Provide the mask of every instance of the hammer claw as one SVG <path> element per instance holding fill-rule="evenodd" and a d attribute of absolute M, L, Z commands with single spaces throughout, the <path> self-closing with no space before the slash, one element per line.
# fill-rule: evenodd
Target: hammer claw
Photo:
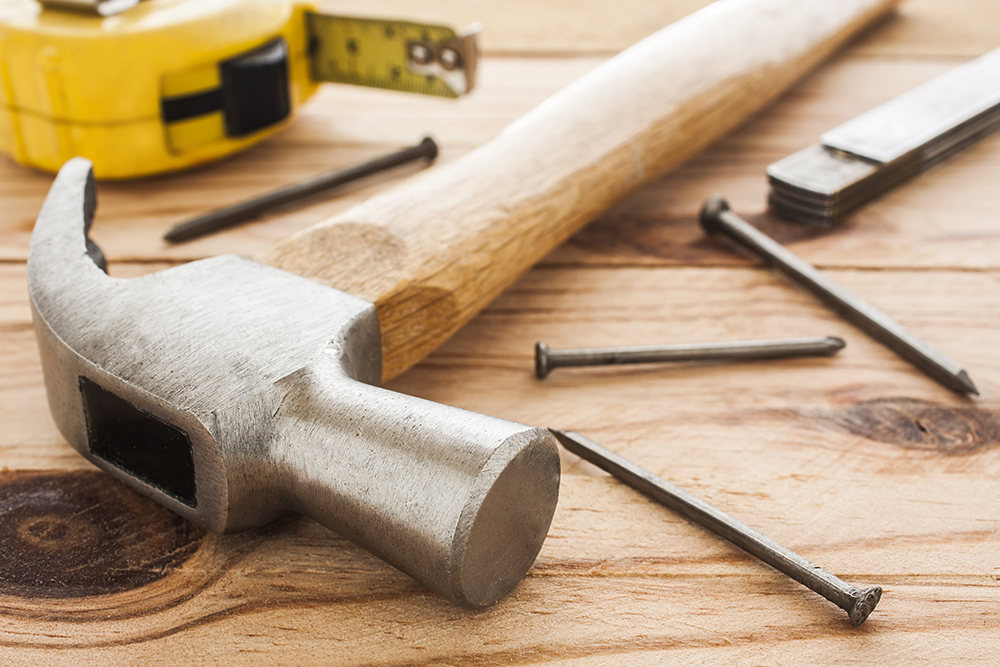
<path fill-rule="evenodd" d="M 102 270 L 106 271 L 105 259 L 99 247 L 87 236 L 92 223 L 97 204 L 96 187 L 91 161 L 82 158 L 73 158 L 66 163 L 56 177 L 37 220 L 33 234 L 32 250 L 36 252 L 36 260 L 46 265 L 53 261 L 64 262 L 73 262 L 85 255 Z"/>

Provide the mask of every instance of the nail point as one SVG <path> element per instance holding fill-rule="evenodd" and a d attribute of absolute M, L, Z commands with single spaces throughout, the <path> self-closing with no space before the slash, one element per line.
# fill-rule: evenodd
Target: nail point
<path fill-rule="evenodd" d="M 955 373 L 956 364 L 887 316 L 833 282 L 815 267 L 797 256 L 735 214 L 719 208 L 725 201 L 713 196 L 706 201 L 702 213 L 702 225 L 708 233 L 721 232 L 780 272 L 789 277 L 841 315 L 845 319 L 888 347 L 949 389 L 962 393 L 979 393 L 965 371 Z"/>
<path fill-rule="evenodd" d="M 958 383 L 962 391 L 976 395 L 980 395 L 980 393 L 966 371 L 962 370 L 956 377 Z"/>
<path fill-rule="evenodd" d="M 842 339 L 838 337 L 827 337 L 826 340 L 832 349 L 839 350 L 846 348 L 846 342 Z"/>

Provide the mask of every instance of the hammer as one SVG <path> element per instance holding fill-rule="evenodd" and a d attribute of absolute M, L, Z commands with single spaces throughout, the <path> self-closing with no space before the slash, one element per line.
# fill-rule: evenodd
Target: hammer
<path fill-rule="evenodd" d="M 491 605 L 510 591 L 528 571 L 544 541 L 558 498 L 559 460 L 555 441 L 547 431 L 394 393 L 376 386 L 422 359 L 553 248 L 617 199 L 675 167 L 769 102 L 859 29 L 892 7 L 896 0 L 725 0 L 680 21 L 613 58 L 542 104 L 487 144 L 425 176 L 289 238 L 256 259 L 220 255 L 126 281 L 106 275 L 100 250 L 86 237 L 97 203 L 90 163 L 78 157 L 63 166 L 39 214 L 28 256 L 28 284 L 50 408 L 62 435 L 87 459 L 135 489 L 212 531 L 237 531 L 269 522 L 292 511 L 308 515 L 398 568 L 451 601 L 473 608 Z"/>

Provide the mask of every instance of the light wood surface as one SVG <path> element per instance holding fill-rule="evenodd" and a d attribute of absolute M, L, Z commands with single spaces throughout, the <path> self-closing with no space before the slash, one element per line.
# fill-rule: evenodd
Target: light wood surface
<path fill-rule="evenodd" d="M 464 612 L 436 598 L 394 570 L 308 520 L 290 519 L 263 530 L 223 537 L 207 535 L 97 474 L 61 439 L 48 414 L 27 301 L 24 264 L 30 228 L 52 177 L 0 161 L 0 468 L 0 664 L 549 665 L 795 665 L 867 662 L 890 665 L 995 665 L 1000 657 L 1000 287 L 1000 247 L 995 194 L 1000 175 L 1000 136 L 994 136 L 865 208 L 831 233 L 784 224 L 765 213 L 765 165 L 815 141 L 821 132 L 1000 44 L 996 4 L 987 0 L 905 0 L 900 10 L 763 112 L 670 175 L 639 190 L 573 236 L 422 362 L 387 385 L 397 390 L 514 420 L 576 430 L 703 497 L 852 583 L 884 586 L 884 598 L 870 620 L 855 630 L 831 604 L 567 454 L 554 526 L 534 568 L 509 598 L 484 613 Z M 252 151 L 189 173 L 102 187 L 93 236 L 108 253 L 113 275 L 132 276 L 224 251 L 255 255 L 308 224 L 342 212 L 416 173 L 405 169 L 325 200 L 187 245 L 167 248 L 158 238 L 180 219 L 273 186 L 377 155 L 432 133 L 443 147 L 442 162 L 453 161 L 625 45 L 611 40 L 594 47 L 587 35 L 634 35 L 682 4 L 625 0 L 615 3 L 512 4 L 485 58 L 481 90 L 457 103 L 326 86 L 290 130 Z M 736 210 L 967 367 L 983 396 L 968 400 L 946 391 L 785 282 L 721 243 L 703 238 L 695 218 L 700 202 L 711 192 L 726 193 Z M 739 364 L 558 370 L 542 383 L 532 376 L 531 350 L 538 339 L 560 347 L 726 340 L 787 335 L 839 335 L 849 346 L 835 358 Z M 501 3 L 440 2 L 421 4 L 456 22 L 474 6 L 499 16 Z M 529 46 L 517 41 L 522 33 L 539 38 Z"/>
<path fill-rule="evenodd" d="M 258 256 L 261 261 L 366 299 L 376 304 L 381 328 L 383 380 L 391 379 L 423 359 L 525 272 L 588 221 L 631 192 L 676 168 L 759 110 L 838 47 L 893 7 L 895 0 L 852 0 L 834 4 L 796 0 L 754 0 L 729 3 L 674 23 L 588 73 L 509 126 L 495 139 L 459 158 L 340 215 L 299 232 Z"/>

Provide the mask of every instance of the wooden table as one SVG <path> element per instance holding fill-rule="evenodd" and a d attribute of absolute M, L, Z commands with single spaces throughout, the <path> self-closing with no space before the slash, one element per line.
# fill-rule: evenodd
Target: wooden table
<path fill-rule="evenodd" d="M 877 663 L 890 665 L 996 664 L 1000 653 L 1000 235 L 1000 134 L 894 191 L 827 233 L 781 222 L 765 212 L 765 165 L 813 142 L 825 130 L 1000 45 L 1000 4 L 991 0 L 907 0 L 900 9 L 762 114 L 680 170 L 618 204 L 555 252 L 424 362 L 391 383 L 395 390 L 519 421 L 579 431 L 703 497 L 852 583 L 885 587 L 883 601 L 867 623 L 855 630 L 840 610 L 731 546 L 567 454 L 555 523 L 533 569 L 511 596 L 489 610 L 471 614 L 441 601 L 398 572 L 310 521 L 292 518 L 258 531 L 224 537 L 204 533 L 97 473 L 64 442 L 49 417 L 26 295 L 25 260 L 31 228 L 52 177 L 0 160 L 0 647 L 0 663 L 33 665 L 130 664 L 624 665 Z M 344 0 L 334 9 L 485 24 L 481 88 L 458 103 L 327 85 L 290 129 L 250 152 L 186 173 L 126 183 L 103 183 L 93 236 L 109 257 L 112 275 L 132 276 L 223 252 L 253 254 L 295 230 L 363 200 L 416 171 L 404 169 L 348 191 L 194 243 L 169 248 L 159 238 L 169 226 L 187 216 L 414 142 L 427 132 L 438 138 L 445 162 L 482 143 L 546 97 L 622 48 L 707 2 L 638 0 L 565 2 L 423 0 L 416 16 L 411 2 Z M 983 396 L 967 399 L 948 392 L 789 284 L 719 241 L 704 239 L 695 218 L 701 200 L 712 192 L 726 193 L 737 211 L 967 367 Z M 849 344 L 836 358 L 755 363 L 561 370 L 540 382 L 531 373 L 535 340 L 562 347 L 728 340 L 788 335 L 838 335 Z"/>

